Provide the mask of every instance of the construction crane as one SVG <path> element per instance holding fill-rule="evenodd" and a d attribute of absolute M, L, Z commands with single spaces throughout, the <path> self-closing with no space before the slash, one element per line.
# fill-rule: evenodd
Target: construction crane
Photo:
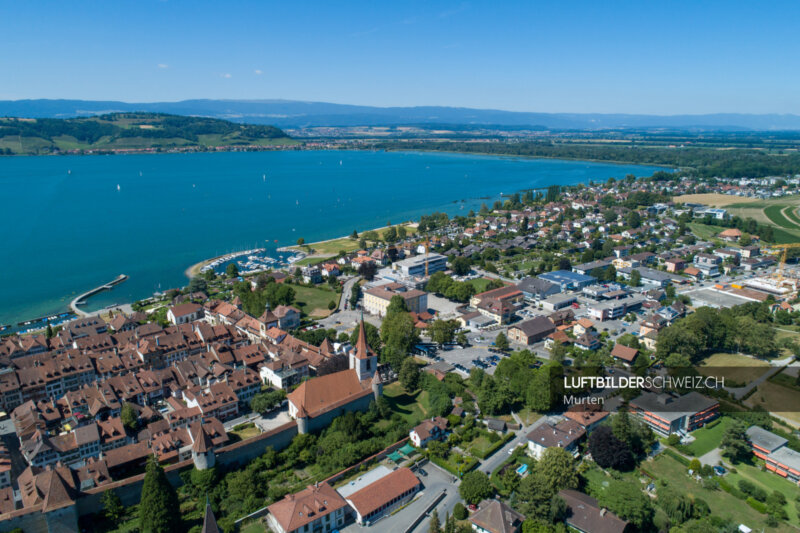
<path fill-rule="evenodd" d="M 780 259 L 779 263 L 778 268 L 774 276 L 778 282 L 782 282 L 785 279 L 783 274 L 788 252 L 789 249 L 796 248 L 800 248 L 800 243 L 792 243 L 790 244 L 779 244 L 773 245 L 773 249 L 774 248 L 782 250 L 780 253 Z"/>
<path fill-rule="evenodd" d="M 427 278 L 429 274 L 428 268 L 429 262 L 430 238 L 426 236 L 425 245 L 425 277 Z"/>

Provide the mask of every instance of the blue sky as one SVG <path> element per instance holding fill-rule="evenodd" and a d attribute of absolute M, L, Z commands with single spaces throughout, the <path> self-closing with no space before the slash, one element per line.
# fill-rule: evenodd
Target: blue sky
<path fill-rule="evenodd" d="M 334 2 L 158 1 L 36 1 L 0 0 L 0 99 L 67 98 L 137 101 L 170 101 L 194 98 L 264 99 L 275 98 L 384 106 L 443 105 L 528 111 L 678 114 L 724 112 L 767 113 L 800 113 L 800 44 L 795 23 L 800 19 L 799 2 L 677 1 L 633 1 L 422 2 L 346 1 Z"/>

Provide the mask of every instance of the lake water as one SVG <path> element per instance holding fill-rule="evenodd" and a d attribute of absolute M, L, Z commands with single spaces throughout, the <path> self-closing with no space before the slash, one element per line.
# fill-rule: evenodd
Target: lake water
<path fill-rule="evenodd" d="M 107 156 L 0 157 L 0 228 L 0 325 L 64 310 L 74 296 L 125 273 L 131 278 L 113 290 L 91 297 L 87 310 L 144 298 L 157 290 L 186 285 L 185 268 L 204 259 L 238 250 L 293 245 L 300 236 L 310 242 L 412 219 L 439 209 L 453 215 L 478 209 L 482 200 L 491 205 L 501 194 L 554 184 L 567 185 L 633 174 L 649 176 L 658 168 L 585 162 L 408 152 L 328 151 L 291 151 Z"/>

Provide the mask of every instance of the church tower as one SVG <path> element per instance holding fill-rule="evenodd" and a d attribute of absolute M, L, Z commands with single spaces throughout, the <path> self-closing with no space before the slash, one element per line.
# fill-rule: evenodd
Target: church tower
<path fill-rule="evenodd" d="M 356 346 L 351 350 L 349 358 L 349 368 L 356 370 L 359 380 L 363 381 L 372 378 L 375 374 L 377 370 L 378 358 L 374 351 L 370 348 L 367 342 L 363 314 L 359 326 L 359 332 Z"/>

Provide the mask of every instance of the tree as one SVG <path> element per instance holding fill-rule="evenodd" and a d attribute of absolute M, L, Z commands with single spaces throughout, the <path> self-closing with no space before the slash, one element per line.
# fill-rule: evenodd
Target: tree
<path fill-rule="evenodd" d="M 421 373 L 419 367 L 413 358 L 407 358 L 403 360 L 398 377 L 398 378 L 404 389 L 408 392 L 416 391 L 419 386 Z"/>
<path fill-rule="evenodd" d="M 182 530 L 181 515 L 176 491 L 168 481 L 163 469 L 154 456 L 148 462 L 142 487 L 139 509 L 139 528 L 142 533 L 170 533 Z"/>
<path fill-rule="evenodd" d="M 328 309 L 332 311 L 333 310 L 338 306 L 334 300 L 330 300 L 328 305 Z"/>
<path fill-rule="evenodd" d="M 190 280 L 188 287 L 188 293 L 203 292 L 207 292 L 208 288 L 208 283 L 204 278 L 200 277 L 195 277 Z"/>
<path fill-rule="evenodd" d="M 384 240 L 388 243 L 393 243 L 397 241 L 397 230 L 396 228 L 392 226 L 387 229 L 384 233 Z"/>
<path fill-rule="evenodd" d="M 304 245 L 305 242 L 303 237 L 297 239 L 297 245 L 300 246 Z"/>
<path fill-rule="evenodd" d="M 641 274 L 638 269 L 634 269 L 631 271 L 630 280 L 630 285 L 634 287 L 638 287 L 641 286 Z"/>
<path fill-rule="evenodd" d="M 431 517 L 429 525 L 429 533 L 441 533 L 441 527 L 439 518 L 438 513 L 435 508 L 431 514 Z"/>
<path fill-rule="evenodd" d="M 652 531 L 651 524 L 654 513 L 650 500 L 641 490 L 637 484 L 615 480 L 612 480 L 606 490 L 601 493 L 600 503 L 621 518 L 630 522 L 641 531 Z"/>
<path fill-rule="evenodd" d="M 626 223 L 632 228 L 637 228 L 641 226 L 641 217 L 637 211 L 630 211 L 626 217 Z"/>
<path fill-rule="evenodd" d="M 476 504 L 492 495 L 494 491 L 487 474 L 477 470 L 468 473 L 463 476 L 459 489 L 459 493 L 464 500 L 470 504 Z"/>
<path fill-rule="evenodd" d="M 611 427 L 603 425 L 599 427 L 589 435 L 589 450 L 594 461 L 603 468 L 611 468 L 622 471 L 631 469 L 633 465 L 633 457 L 626 443 L 620 440 L 615 436 Z"/>
<path fill-rule="evenodd" d="M 418 332 L 410 313 L 405 312 L 387 313 L 381 326 L 381 339 L 385 347 L 383 354 L 386 362 L 390 363 L 395 370 L 398 371 L 403 360 L 409 352 L 411 348 L 418 340 Z"/>
<path fill-rule="evenodd" d="M 360 287 L 357 282 L 351 287 L 350 304 L 351 308 L 355 308 L 358 302 L 360 294 Z"/>
<path fill-rule="evenodd" d="M 368 281 L 373 280 L 375 275 L 377 271 L 377 267 L 375 261 L 368 261 L 361 264 L 358 269 L 358 274 Z"/>
<path fill-rule="evenodd" d="M 120 413 L 120 417 L 125 427 L 126 427 L 132 431 L 135 431 L 138 427 L 138 415 L 130 403 L 126 402 L 122 405 Z"/>
<path fill-rule="evenodd" d="M 568 257 L 563 257 L 559 259 L 558 268 L 560 270 L 571 270 L 572 266 L 570 261 Z"/>
<path fill-rule="evenodd" d="M 236 263 L 229 263 L 227 267 L 226 268 L 226 274 L 228 278 L 233 278 L 238 277 L 239 273 Z"/>
<path fill-rule="evenodd" d="M 250 401 L 250 406 L 253 411 L 259 413 L 264 413 L 272 409 L 281 403 L 285 397 L 285 393 L 282 389 L 275 391 L 271 391 L 255 394 Z"/>
<path fill-rule="evenodd" d="M 453 509 L 453 516 L 458 520 L 464 520 L 467 518 L 468 514 L 466 507 L 460 502 L 457 502 Z"/>
<path fill-rule="evenodd" d="M 507 337 L 501 331 L 497 336 L 495 342 L 495 346 L 500 350 L 505 351 L 509 349 L 510 347 Z"/>
<path fill-rule="evenodd" d="M 46 338 L 48 339 L 52 339 L 54 336 L 54 332 L 52 327 L 51 324 L 48 323 L 46 330 Z"/>
<path fill-rule="evenodd" d="M 751 457 L 751 452 L 746 433 L 744 424 L 736 420 L 726 428 L 720 443 L 720 447 L 722 451 L 722 455 L 728 458 L 733 462 L 746 461 Z"/>
<path fill-rule="evenodd" d="M 578 479 L 572 455 L 562 448 L 558 447 L 551 447 L 546 450 L 537 464 L 536 469 L 543 477 L 555 493 L 563 489 L 571 489 L 578 486 Z"/>
<path fill-rule="evenodd" d="M 402 296 L 396 294 L 391 298 L 386 310 L 386 315 L 387 317 L 395 313 L 402 312 L 407 312 L 409 311 L 405 302 Z"/>
<path fill-rule="evenodd" d="M 456 341 L 459 345 L 464 346 L 468 345 L 468 340 L 466 334 L 462 331 L 458 333 L 456 337 Z"/>
<path fill-rule="evenodd" d="M 350 240 L 351 239 L 355 240 L 359 238 L 358 232 L 355 230 L 354 229 L 350 236 Z"/>
<path fill-rule="evenodd" d="M 407 231 L 405 226 L 398 226 L 397 229 L 397 236 L 399 240 L 403 240 L 405 239 L 407 235 Z"/>
<path fill-rule="evenodd" d="M 125 509 L 118 495 L 111 489 L 104 491 L 101 497 L 101 503 L 103 507 L 103 513 L 107 520 L 109 520 L 112 524 L 117 525 L 125 515 Z"/>
<path fill-rule="evenodd" d="M 467 275 L 471 270 L 471 263 L 469 259 L 465 257 L 457 257 L 451 260 L 451 268 L 456 275 L 461 276 Z"/>
<path fill-rule="evenodd" d="M 438 344 L 442 344 L 451 343 L 454 339 L 456 330 L 460 327 L 455 320 L 444 320 L 438 319 L 431 324 L 428 329 L 432 341 Z"/>

